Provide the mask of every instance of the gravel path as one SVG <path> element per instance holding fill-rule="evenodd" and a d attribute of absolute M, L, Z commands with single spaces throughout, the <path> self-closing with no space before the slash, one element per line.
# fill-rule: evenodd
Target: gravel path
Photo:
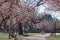
<path fill-rule="evenodd" d="M 25 37 L 24 40 L 46 40 L 46 36 L 47 38 L 50 34 L 51 33 L 46 33 L 48 34 L 39 35 L 31 37 Z"/>
<path fill-rule="evenodd" d="M 22 38 L 18 37 L 17 40 L 46 40 L 46 36 L 47 37 L 51 34 L 49 33 L 50 34 L 46 33 L 48 34 L 39 35 L 31 37 L 26 37 Z M 0 38 L 0 40 L 14 40 L 14 38 L 10 39 L 7 37 L 2 37 L 4 38 Z"/>

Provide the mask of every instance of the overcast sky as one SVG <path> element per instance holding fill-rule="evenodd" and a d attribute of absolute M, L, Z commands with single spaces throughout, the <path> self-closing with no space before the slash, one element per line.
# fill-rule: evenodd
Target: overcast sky
<path fill-rule="evenodd" d="M 51 9 L 53 10 L 48 10 L 48 7 L 51 6 L 48 2 L 45 3 L 37 7 L 37 13 L 38 11 L 37 15 L 46 14 L 51 14 L 53 18 L 56 18 L 60 20 L 60 12 L 59 11 L 55 11 L 56 8 Z M 33 4 L 37 5 L 35 4 L 39 1 L 37 0 L 22 0 L 24 1 L 20 0 L 23 4 L 25 1 L 25 3 L 30 5 L 28 6 L 33 6 Z"/>
<path fill-rule="evenodd" d="M 50 10 L 46 9 L 50 6 L 52 6 L 50 4 L 46 3 L 43 4 L 38 7 L 38 15 L 41 14 L 51 14 L 53 18 L 58 18 L 56 19 L 60 20 L 60 11 Z"/>

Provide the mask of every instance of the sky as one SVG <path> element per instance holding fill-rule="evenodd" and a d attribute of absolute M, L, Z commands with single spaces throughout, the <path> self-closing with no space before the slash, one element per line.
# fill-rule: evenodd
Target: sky
<path fill-rule="evenodd" d="M 51 6 L 49 3 L 45 3 L 43 4 L 39 6 L 38 5 L 37 12 L 38 10 L 38 15 L 44 14 L 48 14 L 52 15 L 53 18 L 58 18 L 56 19 L 60 20 L 60 11 L 50 10 L 48 10 L 48 7 Z"/>
<path fill-rule="evenodd" d="M 51 8 L 54 10 L 48 10 L 48 7 L 53 5 L 48 4 L 50 3 L 49 2 L 45 2 L 45 3 L 41 5 L 36 7 L 37 9 L 36 8 L 37 14 L 37 16 L 44 14 L 51 14 L 53 18 L 58 18 L 56 19 L 60 20 L 60 12 L 59 11 L 55 11 L 56 8 Z M 36 3 L 40 0 L 22 0 L 24 1 L 21 0 L 19 1 L 22 1 L 23 4 L 24 2 L 30 6 L 34 7 L 32 6 L 35 4 L 36 6 Z"/>

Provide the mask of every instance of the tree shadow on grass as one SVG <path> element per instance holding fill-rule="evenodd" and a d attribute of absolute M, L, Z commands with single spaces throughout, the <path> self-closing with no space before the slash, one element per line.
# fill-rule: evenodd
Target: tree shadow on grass
<path fill-rule="evenodd" d="M 25 34 L 27 35 L 22 35 L 25 37 L 29 37 L 31 35 Z"/>

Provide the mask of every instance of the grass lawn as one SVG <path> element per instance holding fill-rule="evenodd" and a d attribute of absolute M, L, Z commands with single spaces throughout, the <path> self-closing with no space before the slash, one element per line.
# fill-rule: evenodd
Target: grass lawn
<path fill-rule="evenodd" d="M 60 40 L 60 35 L 57 35 L 53 37 L 52 36 L 48 37 L 47 36 L 47 40 Z"/>
<path fill-rule="evenodd" d="M 8 37 L 10 35 L 7 33 L 0 33 L 0 38 L 3 37 Z M 19 37 L 25 37 L 22 35 L 16 35 Z"/>
<path fill-rule="evenodd" d="M 7 33 L 0 33 L 0 40 L 12 40 L 14 39 L 9 39 L 9 34 Z M 41 35 L 41 33 L 28 33 L 29 36 L 28 37 L 30 36 Z M 21 35 L 17 35 L 17 36 L 18 39 L 22 39 L 26 36 Z"/>
<path fill-rule="evenodd" d="M 41 35 L 41 33 L 29 33 L 26 35 L 19 35 L 17 36 L 24 37 L 29 37 L 39 35 Z"/>
<path fill-rule="evenodd" d="M 10 39 L 9 38 L 9 34 L 7 33 L 0 33 L 0 40 L 14 40 L 14 38 Z M 24 36 L 20 35 L 17 35 L 17 38 L 22 39 L 23 39 Z"/>
<path fill-rule="evenodd" d="M 8 33 L 0 33 L 0 38 L 3 37 L 8 37 Z"/>
<path fill-rule="evenodd" d="M 41 33 L 28 33 L 29 36 L 41 35 Z"/>
<path fill-rule="evenodd" d="M 8 37 L 10 35 L 7 33 L 0 33 L 0 38 L 3 37 Z M 40 35 L 42 34 L 40 33 L 28 33 L 27 35 L 31 36 Z M 16 35 L 19 37 L 24 37 L 26 36 L 20 35 Z"/>

